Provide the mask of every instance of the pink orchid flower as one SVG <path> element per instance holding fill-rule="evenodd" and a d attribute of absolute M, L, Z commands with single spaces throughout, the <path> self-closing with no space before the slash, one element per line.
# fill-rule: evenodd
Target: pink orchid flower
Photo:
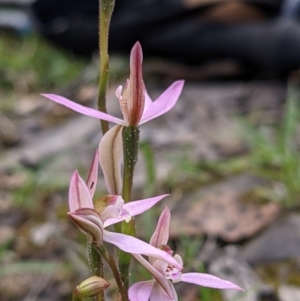
<path fill-rule="evenodd" d="M 134 257 L 148 269 L 154 278 L 153 280 L 137 282 L 129 288 L 129 299 L 132 301 L 157 301 L 177 301 L 178 299 L 173 283 L 176 283 L 181 281 L 196 284 L 201 286 L 219 289 L 231 289 L 242 290 L 240 287 L 230 282 L 209 274 L 201 273 L 182 273 L 182 269 L 172 265 L 160 259 L 149 258 L 149 262 L 139 255 L 134 255 Z M 171 255 L 172 253 L 171 249 L 167 246 L 169 236 L 170 212 L 166 206 L 159 219 L 156 230 L 151 238 L 150 243 L 152 246 L 163 249 L 167 253 Z M 183 266 L 182 258 L 177 254 L 173 257 L 179 265 Z"/>
<path fill-rule="evenodd" d="M 140 44 L 137 42 L 132 49 L 130 57 L 130 77 L 123 92 L 122 91 L 122 86 L 119 86 L 116 91 L 116 95 L 119 100 L 124 120 L 94 109 L 83 106 L 61 96 L 53 94 L 41 94 L 44 96 L 75 111 L 88 116 L 125 126 L 137 126 L 166 113 L 174 107 L 181 93 L 183 87 L 184 81 L 182 80 L 174 82 L 172 85 L 153 102 L 148 95 L 145 88 L 142 76 L 142 58 L 143 56 Z"/>
<path fill-rule="evenodd" d="M 117 218 L 108 218 L 111 214 L 104 214 L 107 219 L 103 219 L 102 214 L 99 214 L 94 208 L 91 194 L 91 190 L 80 176 L 76 170 L 72 176 L 69 191 L 69 205 L 70 211 L 68 215 L 71 219 L 83 233 L 87 235 L 89 241 L 97 246 L 100 246 L 104 240 L 105 241 L 114 245 L 126 252 L 133 254 L 140 254 L 153 257 L 165 261 L 181 269 L 181 265 L 176 262 L 169 254 L 134 237 L 118 233 L 110 232 L 104 229 L 105 227 L 126 219 L 127 215 L 122 214 Z M 153 206 L 156 203 L 166 196 L 166 195 L 161 196 L 134 202 L 134 205 L 125 204 L 122 209 L 124 211 L 132 216 L 139 214 Z M 93 170 L 88 177 L 88 183 L 95 183 L 92 179 L 96 174 Z"/>
<path fill-rule="evenodd" d="M 100 214 L 103 222 L 103 226 L 106 227 L 122 221 L 130 222 L 131 218 L 144 212 L 169 195 L 170 194 L 163 194 L 163 195 L 141 200 L 132 201 L 125 204 L 123 198 L 119 195 L 111 195 L 104 197 L 106 200 L 106 207 Z M 94 155 L 87 179 L 86 183 L 85 185 L 83 179 L 79 175 L 77 171 L 75 171 L 71 179 L 69 201 L 70 212 L 73 212 L 81 208 L 87 208 L 94 209 L 94 205 L 92 199 L 96 189 L 98 178 L 99 157 L 99 153 L 97 150 Z M 86 186 L 89 192 L 90 197 L 85 193 L 80 197 L 77 196 L 78 192 L 74 188 L 81 190 L 78 188 L 85 190 L 84 186 Z"/>

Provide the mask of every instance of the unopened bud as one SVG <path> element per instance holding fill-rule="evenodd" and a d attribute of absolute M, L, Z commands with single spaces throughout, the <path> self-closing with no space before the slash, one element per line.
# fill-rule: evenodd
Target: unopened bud
<path fill-rule="evenodd" d="M 74 293 L 75 296 L 83 298 L 84 297 L 93 297 L 107 289 L 110 285 L 108 281 L 107 281 L 103 278 L 96 276 L 91 276 L 91 277 L 87 279 L 82 282 L 75 288 Z"/>

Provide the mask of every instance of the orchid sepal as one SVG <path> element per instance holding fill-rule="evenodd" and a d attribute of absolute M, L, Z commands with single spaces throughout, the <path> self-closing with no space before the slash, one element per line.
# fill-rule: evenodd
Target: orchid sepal
<path fill-rule="evenodd" d="M 138 261 L 146 268 L 159 284 L 166 292 L 170 297 L 171 299 L 173 296 L 171 288 L 170 290 L 170 285 L 169 280 L 167 280 L 165 276 L 157 269 L 140 255 L 138 254 L 133 254 L 133 257 Z"/>
<path fill-rule="evenodd" d="M 136 216 L 144 212 L 152 207 L 164 198 L 168 196 L 169 196 L 169 194 L 166 194 L 162 195 L 146 199 L 129 202 L 125 204 L 122 206 L 122 210 L 128 213 L 131 217 Z M 121 221 L 126 220 L 126 215 L 115 218 L 111 218 L 104 220 L 104 227 L 117 223 Z"/>
<path fill-rule="evenodd" d="M 181 280 L 185 282 L 207 287 L 219 289 L 229 289 L 242 290 L 243 292 L 243 289 L 231 282 L 230 281 L 224 280 L 213 275 L 204 273 L 183 273 L 181 277 Z"/>
<path fill-rule="evenodd" d="M 73 173 L 73 174 L 71 178 L 69 190 L 69 206 L 70 212 L 74 212 L 78 209 L 83 208 L 88 208 L 92 209 L 94 208 L 92 199 L 90 191 L 87 186 L 85 182 L 80 176 L 77 170 Z"/>
<path fill-rule="evenodd" d="M 128 293 L 130 300 L 131 301 L 148 301 L 151 294 L 152 288 L 153 290 L 153 285 L 155 284 L 155 280 L 150 280 L 146 281 L 141 281 L 136 283 L 131 286 Z"/>
<path fill-rule="evenodd" d="M 139 42 L 136 42 L 131 51 L 130 58 L 130 76 L 126 90 L 128 99 L 127 101 L 128 115 L 128 122 L 129 126 L 137 127 L 139 124 L 144 111 L 145 101 L 145 86 L 143 81 L 142 70 L 142 65 L 143 55 L 141 46 Z"/>
<path fill-rule="evenodd" d="M 147 99 L 145 108 L 139 124 L 140 125 L 145 123 L 166 113 L 173 108 L 177 101 L 181 93 L 183 88 L 184 83 L 183 79 L 175 82 L 165 91 L 153 102 L 145 93 Z M 128 126 L 128 123 L 121 119 L 106 113 L 90 108 L 83 106 L 64 97 L 54 94 L 45 93 L 41 95 L 55 102 L 65 106 L 75 111 L 84 115 L 114 123 L 119 125 Z"/>
<path fill-rule="evenodd" d="M 141 254 L 147 256 L 154 257 L 170 264 L 177 267 L 177 268 L 182 269 L 182 266 L 178 264 L 176 260 L 171 256 L 165 252 L 150 245 L 132 236 L 127 235 L 118 233 L 110 232 L 104 229 L 103 240 L 107 242 L 115 245 L 122 250 L 129 253 L 134 254 Z"/>
<path fill-rule="evenodd" d="M 96 188 L 96 186 L 98 178 L 98 173 L 99 159 L 98 150 L 97 150 L 94 155 L 93 159 L 89 172 L 86 183 L 87 186 L 90 191 L 91 198 L 92 196 L 93 198 Z"/>
<path fill-rule="evenodd" d="M 167 90 L 165 90 L 153 103 L 150 98 L 148 99 L 152 102 L 148 104 L 147 108 L 144 112 L 140 122 L 140 125 L 145 123 L 162 115 L 166 113 L 172 109 L 175 105 L 182 91 L 184 85 L 184 81 L 182 80 L 177 80 L 179 81 L 175 81 Z"/>
<path fill-rule="evenodd" d="M 169 228 L 171 216 L 170 211 L 167 206 L 165 207 L 159 218 L 156 229 L 155 230 L 150 240 L 150 244 L 156 247 L 159 247 L 163 245 L 167 245 L 167 244 L 169 237 Z"/>
<path fill-rule="evenodd" d="M 81 208 L 73 212 L 69 212 L 68 215 L 70 218 L 75 224 L 79 229 L 82 232 L 87 235 L 89 242 L 97 246 L 101 246 L 103 239 L 103 223 L 102 223 L 100 215 L 94 210 L 89 208 Z"/>
<path fill-rule="evenodd" d="M 109 114 L 90 108 L 83 106 L 64 97 L 59 95 L 53 94 L 44 93 L 40 95 L 43 96 L 57 103 L 65 106 L 81 114 L 92 117 L 98 119 L 103 120 L 117 124 L 126 126 L 126 125 L 125 121 L 119 118 L 113 116 Z"/>

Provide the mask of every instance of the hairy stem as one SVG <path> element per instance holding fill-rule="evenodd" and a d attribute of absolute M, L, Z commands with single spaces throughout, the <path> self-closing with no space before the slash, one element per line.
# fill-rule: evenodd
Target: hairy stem
<path fill-rule="evenodd" d="M 98 276 L 103 278 L 103 261 L 101 256 L 89 242 L 88 243 L 87 247 L 88 249 L 88 253 L 89 263 L 92 275 Z M 104 292 L 102 292 L 95 297 L 95 301 L 105 301 L 105 297 Z"/>
<path fill-rule="evenodd" d="M 122 301 L 129 301 L 127 292 L 127 288 L 125 286 L 118 268 L 114 259 L 107 251 L 104 245 L 99 246 L 101 247 L 95 247 L 94 245 L 95 250 L 101 255 L 111 268 L 112 272 L 117 284 L 120 293 L 122 297 Z"/>

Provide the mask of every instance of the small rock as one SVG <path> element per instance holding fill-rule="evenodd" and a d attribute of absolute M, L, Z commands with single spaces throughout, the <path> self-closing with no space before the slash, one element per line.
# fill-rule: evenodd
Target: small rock
<path fill-rule="evenodd" d="M 0 173 L 1 180 L 0 187 L 1 188 L 6 190 L 7 189 L 11 190 L 14 189 L 18 188 L 25 184 L 28 178 L 28 174 L 26 172 L 22 172 L 19 170 L 16 172 L 4 172 Z"/>
<path fill-rule="evenodd" d="M 4 246 L 11 241 L 12 241 L 15 235 L 15 233 L 14 229 L 8 226 L 0 226 L 0 247 Z"/>
<path fill-rule="evenodd" d="M 18 227 L 25 221 L 27 217 L 27 213 L 22 209 L 18 208 L 12 208 L 8 205 L 2 204 L 2 199 L 0 199 L 0 209 L 2 208 L 6 208 L 6 210 L 1 212 L 0 215 L 0 223 L 1 227 L 2 225 L 10 227 Z"/>
<path fill-rule="evenodd" d="M 79 101 L 77 102 L 84 103 L 89 102 L 97 98 L 98 91 L 98 87 L 97 87 L 94 85 L 86 85 L 79 87 L 76 96 L 76 99 Z"/>
<path fill-rule="evenodd" d="M 17 134 L 17 129 L 13 121 L 9 118 L 2 114 L 0 114 L 0 141 L 4 144 L 8 145 L 12 145 L 16 143 L 19 139 L 18 132 Z"/>
<path fill-rule="evenodd" d="M 229 246 L 225 248 L 225 252 L 220 250 L 223 254 L 219 255 L 217 259 L 213 261 L 209 268 L 209 272 L 219 277 L 230 281 L 238 285 L 245 290 L 244 292 L 233 290 L 222 290 L 221 292 L 225 300 L 229 301 L 233 300 L 242 301 L 263 301 L 261 300 L 279 301 L 273 288 L 268 285 L 264 284 L 254 270 L 240 257 L 239 253 L 239 249 L 234 246 Z"/>
<path fill-rule="evenodd" d="M 280 285 L 278 289 L 278 294 L 281 301 L 300 301 L 300 288 L 295 286 L 287 285 Z"/>
<path fill-rule="evenodd" d="M 248 263 L 254 264 L 262 262 L 293 258 L 300 256 L 300 214 L 292 214 L 287 217 L 278 221 L 274 224 L 258 237 L 254 239 L 245 246 L 241 254 L 241 255 Z"/>
<path fill-rule="evenodd" d="M 0 299 L 3 300 L 23 300 L 32 284 L 38 281 L 40 275 L 34 275 L 31 273 L 22 273 L 24 274 L 19 274 L 7 275 L 3 277 L 1 277 L 0 286 Z"/>
<path fill-rule="evenodd" d="M 55 235 L 55 234 L 57 230 L 57 226 L 55 223 L 51 222 L 47 222 L 45 223 L 37 226 L 30 231 L 30 239 L 32 242 L 34 244 L 39 247 L 43 247 L 52 236 Z"/>
<path fill-rule="evenodd" d="M 33 113 L 43 106 L 45 102 L 42 102 L 40 96 L 35 94 L 36 95 L 28 95 L 21 97 L 17 103 L 15 105 L 14 112 L 19 115 L 24 115 L 28 114 Z"/>
<path fill-rule="evenodd" d="M 228 242 L 234 242 L 251 237 L 273 222 L 277 217 L 280 211 L 279 205 L 273 202 L 257 205 L 253 203 L 246 203 L 239 200 L 242 194 L 249 191 L 262 182 L 262 180 L 249 175 L 241 175 L 231 178 L 219 184 L 213 185 L 205 190 L 200 190 L 186 197 L 180 204 L 180 208 L 175 207 L 172 216 L 170 235 L 174 237 L 181 234 L 190 235 L 196 235 L 204 233 L 213 236 L 217 236 Z"/>

